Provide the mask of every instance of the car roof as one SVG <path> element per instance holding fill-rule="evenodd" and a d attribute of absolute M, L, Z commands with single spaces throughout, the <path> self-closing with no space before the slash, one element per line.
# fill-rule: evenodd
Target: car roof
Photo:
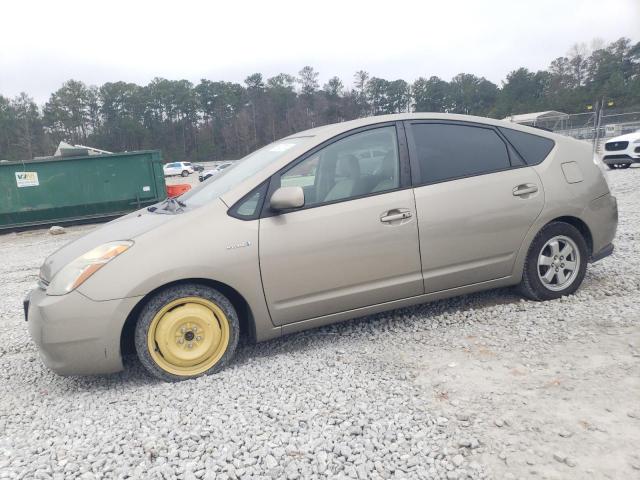
<path fill-rule="evenodd" d="M 350 130 L 375 124 L 395 121 L 416 120 L 446 120 L 461 121 L 486 124 L 505 127 L 545 136 L 545 130 L 537 129 L 508 121 L 469 115 L 429 112 L 417 112 L 411 113 L 389 114 L 362 118 L 313 128 L 290 135 L 283 140 L 288 139 L 305 137 L 328 136 L 333 136 Z"/>

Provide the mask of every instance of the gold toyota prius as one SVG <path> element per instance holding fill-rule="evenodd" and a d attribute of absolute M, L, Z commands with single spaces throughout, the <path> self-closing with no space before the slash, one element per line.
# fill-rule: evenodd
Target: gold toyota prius
<path fill-rule="evenodd" d="M 526 298 L 549 301 L 578 290 L 588 265 L 612 253 L 617 221 L 617 205 L 589 144 L 541 130 L 485 118 L 446 114 L 414 113 L 361 119 L 299 132 L 256 151 L 180 197 L 121 217 L 64 246 L 46 259 L 40 270 L 39 284 L 24 301 L 28 327 L 46 365 L 60 374 L 102 374 L 122 370 L 122 351 L 134 350 L 143 366 L 156 377 L 172 382 L 217 372 L 232 359 L 240 336 L 260 341 L 377 312 L 491 288 L 515 285 Z"/>

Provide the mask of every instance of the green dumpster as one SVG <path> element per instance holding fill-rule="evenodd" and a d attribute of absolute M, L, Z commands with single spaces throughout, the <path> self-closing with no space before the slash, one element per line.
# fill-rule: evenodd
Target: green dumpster
<path fill-rule="evenodd" d="M 40 225 L 73 223 L 108 217 L 115 217 L 167 198 L 160 151 L 137 151 L 123 153 L 67 157 L 53 157 L 24 161 L 0 162 L 0 230 L 15 229 Z"/>

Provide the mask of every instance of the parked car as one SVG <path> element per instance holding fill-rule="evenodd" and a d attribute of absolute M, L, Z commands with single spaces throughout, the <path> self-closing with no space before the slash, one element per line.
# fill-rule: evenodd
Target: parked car
<path fill-rule="evenodd" d="M 163 166 L 164 176 L 174 176 L 181 175 L 182 177 L 186 177 L 192 173 L 194 173 L 194 168 L 190 162 L 171 162 L 173 163 L 168 163 Z"/>
<path fill-rule="evenodd" d="M 149 373 L 172 382 L 218 371 L 233 358 L 240 335 L 258 341 L 395 308 L 497 287 L 516 286 L 527 299 L 550 300 L 576 292 L 589 264 L 611 254 L 617 225 L 617 204 L 587 143 L 541 130 L 492 119 L 446 114 L 399 114 L 349 121 L 294 134 L 248 155 L 224 175 L 218 176 L 182 195 L 115 220 L 62 247 L 46 259 L 40 270 L 39 284 L 25 301 L 28 328 L 47 366 L 61 374 L 97 374 L 122 370 L 122 352 L 132 348 Z M 178 255 L 168 255 L 166 250 L 188 244 Z"/>
<path fill-rule="evenodd" d="M 213 169 L 207 170 L 202 172 L 199 176 L 200 183 L 207 179 L 220 173 L 225 169 L 234 164 L 232 163 L 234 162 L 225 162 L 221 164 L 220 164 Z"/>
<path fill-rule="evenodd" d="M 204 171 L 199 174 L 199 181 L 202 182 L 210 178 L 216 173 L 214 169 L 210 169 Z"/>
<path fill-rule="evenodd" d="M 610 169 L 623 168 L 627 168 L 634 163 L 640 163 L 640 130 L 610 139 L 605 143 L 603 161 Z"/>
<path fill-rule="evenodd" d="M 205 168 L 203 165 L 199 164 L 192 163 L 192 166 L 195 172 L 201 172 L 205 170 Z"/>

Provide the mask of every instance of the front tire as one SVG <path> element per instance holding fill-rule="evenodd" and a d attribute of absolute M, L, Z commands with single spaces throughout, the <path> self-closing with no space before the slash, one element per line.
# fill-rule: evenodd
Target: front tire
<path fill-rule="evenodd" d="M 519 286 L 520 293 L 527 298 L 538 301 L 555 299 L 572 294 L 579 288 L 585 276 L 588 257 L 588 248 L 585 240 L 580 232 L 572 225 L 562 222 L 552 222 L 544 227 L 533 240 L 528 252 L 521 282 Z"/>
<path fill-rule="evenodd" d="M 190 173 L 186 170 L 183 170 L 181 174 L 182 177 L 187 177 L 189 174 Z"/>
<path fill-rule="evenodd" d="M 171 286 L 154 295 L 142 309 L 135 330 L 135 348 L 141 363 L 150 374 L 162 380 L 173 382 L 215 373 L 221 370 L 234 355 L 239 337 L 239 322 L 237 313 L 229 300 L 218 291 L 210 287 L 194 283 Z"/>

